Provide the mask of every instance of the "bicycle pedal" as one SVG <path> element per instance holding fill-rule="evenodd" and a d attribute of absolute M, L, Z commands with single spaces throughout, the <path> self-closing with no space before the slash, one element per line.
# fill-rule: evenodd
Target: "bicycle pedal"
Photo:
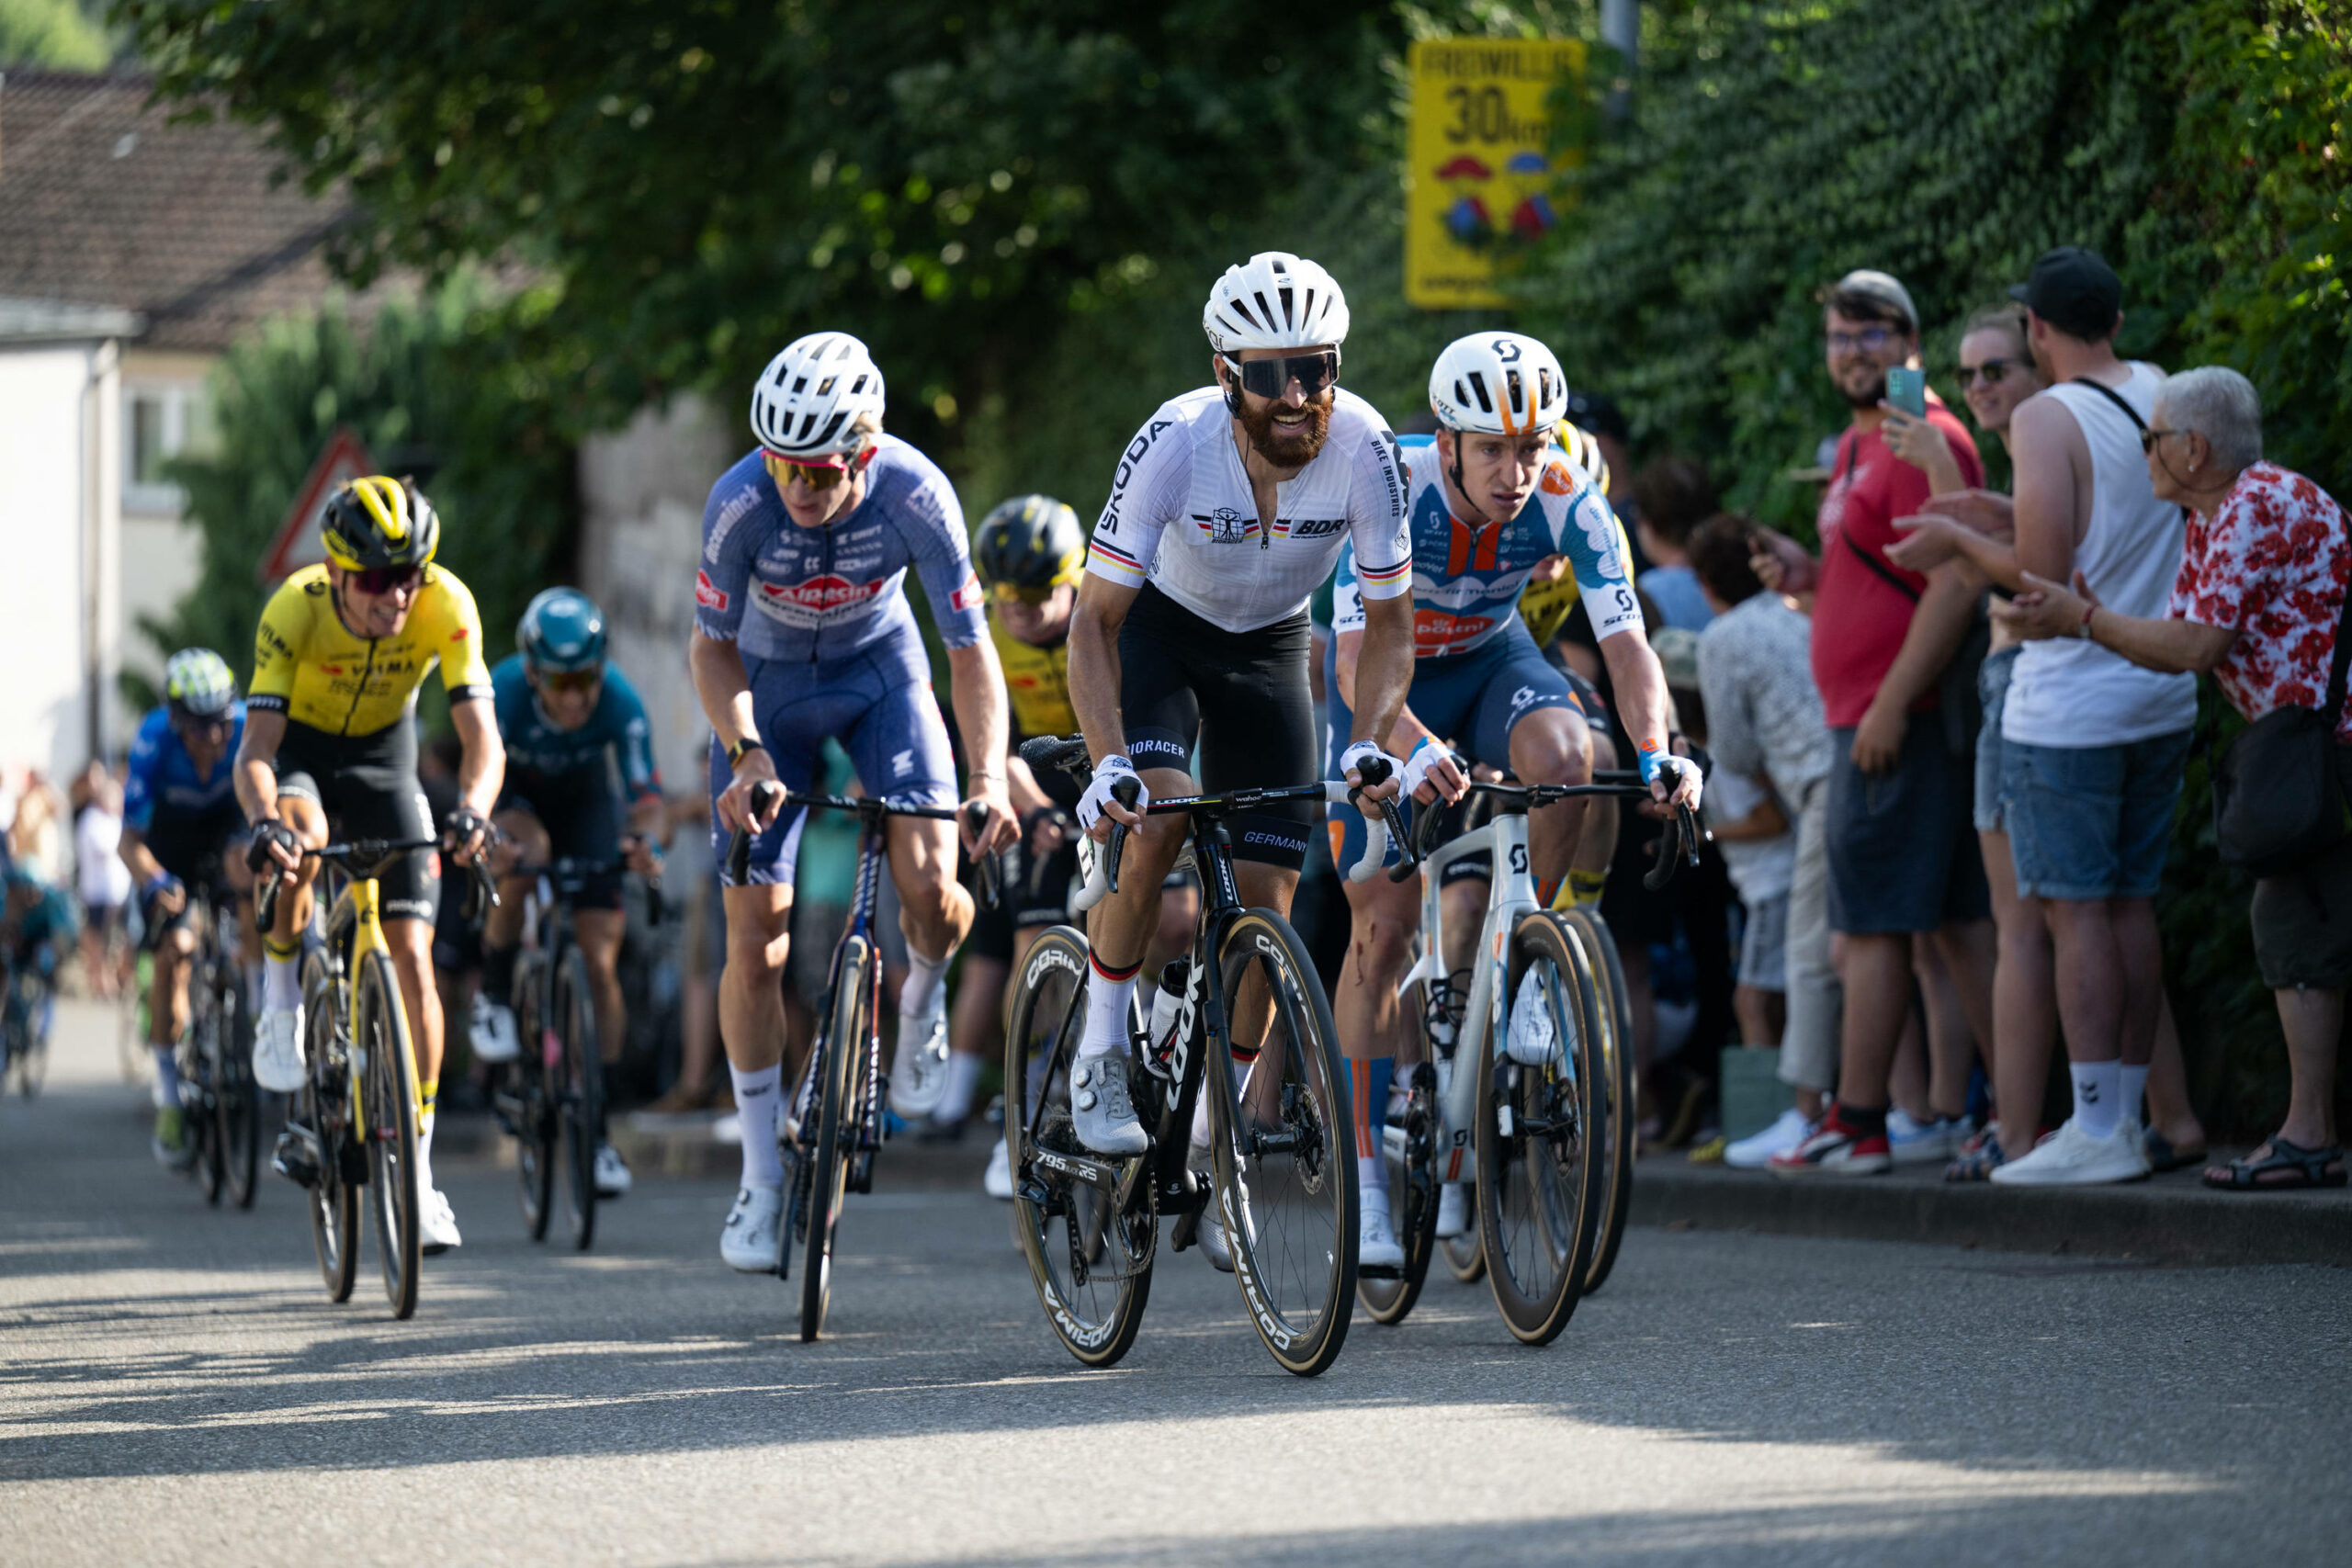
<path fill-rule="evenodd" d="M 1404 1278 L 1404 1270 L 1396 1266 L 1385 1265 L 1359 1265 L 1358 1273 L 1360 1279 L 1383 1280 L 1400 1280 Z"/>
<path fill-rule="evenodd" d="M 288 1127 L 280 1134 L 273 1152 L 272 1169 L 307 1190 L 318 1186 L 322 1162 L 315 1139 L 303 1129 Z"/>

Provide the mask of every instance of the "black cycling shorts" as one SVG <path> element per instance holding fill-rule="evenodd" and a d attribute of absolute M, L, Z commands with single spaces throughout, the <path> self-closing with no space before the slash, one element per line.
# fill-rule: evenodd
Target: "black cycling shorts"
<path fill-rule="evenodd" d="M 551 775 L 520 768 L 508 771 L 496 810 L 519 811 L 536 818 L 548 833 L 550 857 L 592 863 L 607 868 L 582 878 L 572 899 L 575 908 L 615 910 L 623 908 L 623 871 L 617 861 L 623 820 L 619 801 L 604 768 L 593 767 Z"/>
<path fill-rule="evenodd" d="M 146 847 L 165 872 L 188 886 L 219 885 L 223 879 L 223 857 L 245 838 L 248 830 L 241 810 L 233 799 L 200 812 L 176 811 L 158 803 L 142 838 Z"/>
<path fill-rule="evenodd" d="M 311 798 L 326 812 L 331 835 L 338 840 L 374 839 L 403 840 L 434 837 L 430 808 L 417 784 L 417 743 L 413 722 L 405 718 L 379 731 L 365 736 L 338 737 L 289 719 L 274 763 L 279 794 Z M 439 898 L 440 867 L 437 851 L 426 848 L 401 856 L 378 877 L 382 918 L 434 920 Z"/>
<path fill-rule="evenodd" d="M 1317 718 L 1309 682 L 1312 629 L 1306 612 L 1245 633 L 1229 632 L 1182 607 L 1148 582 L 1139 592 L 1120 631 L 1121 703 L 1128 755 L 1136 768 L 1188 768 L 1197 741 L 1202 784 L 1209 792 L 1249 786 L 1293 786 L 1319 779 Z M 1235 860 L 1270 863 L 1295 872 L 1302 868 L 1311 831 L 1326 814 L 1321 799 L 1304 799 L 1234 816 L 1226 821 Z"/>

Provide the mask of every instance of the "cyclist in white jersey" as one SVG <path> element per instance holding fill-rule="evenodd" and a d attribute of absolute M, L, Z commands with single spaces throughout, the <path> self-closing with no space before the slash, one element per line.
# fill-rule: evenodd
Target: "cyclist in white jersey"
<path fill-rule="evenodd" d="M 1073 1095 L 1075 1131 L 1093 1151 L 1130 1156 L 1148 1146 L 1127 1097 L 1127 1010 L 1136 972 L 1155 927 L 1159 882 L 1179 853 L 1188 824 L 1181 816 L 1143 818 L 1110 795 L 1116 781 L 1139 777 L 1148 801 L 1189 790 L 1187 765 L 1196 739 L 1205 788 L 1299 784 L 1321 775 L 1310 689 L 1308 604 L 1346 542 L 1356 549 L 1366 621 L 1357 675 L 1361 716 L 1340 761 L 1351 781 L 1373 758 L 1387 761 L 1390 773 L 1367 795 L 1393 799 L 1399 780 L 1374 739 L 1392 726 L 1411 673 L 1410 553 L 1405 532 L 1405 492 L 1394 435 L 1372 406 L 1335 385 L 1349 314 L 1340 288 L 1320 266 L 1284 253 L 1262 253 L 1223 275 L 1204 310 L 1216 384 L 1163 403 L 1125 451 L 1093 537 L 1070 633 L 1069 693 L 1095 765 L 1094 781 L 1079 806 L 1080 823 L 1100 842 L 1116 821 L 1132 829 L 1119 890 L 1094 908 L 1090 930 L 1094 972 L 1077 1067 L 1092 1080 Z M 1301 802 L 1296 809 L 1236 817 L 1230 824 L 1241 902 L 1287 911 L 1317 808 Z M 1204 1251 L 1223 1264 L 1222 1237 L 1203 1225 Z"/>
<path fill-rule="evenodd" d="M 1535 338 L 1491 332 L 1459 339 L 1433 365 L 1429 397 L 1441 428 L 1434 443 L 1408 454 L 1408 505 L 1417 660 L 1408 703 L 1384 738 L 1406 761 L 1403 784 L 1419 807 L 1460 798 L 1467 783 L 1451 756 L 1454 748 L 1527 784 L 1577 784 L 1591 777 L 1591 740 L 1570 685 L 1543 657 L 1518 614 L 1518 600 L 1536 568 L 1560 557 L 1574 576 L 1616 688 L 1620 721 L 1633 740 L 1655 799 L 1697 806 L 1701 784 L 1696 765 L 1668 751 L 1666 685 L 1629 579 L 1629 545 L 1603 493 L 1563 457 L 1554 439 L 1567 400 L 1565 378 L 1553 353 Z M 1403 1253 L 1390 1228 L 1374 1110 L 1388 1099 L 1381 1080 L 1401 1047 L 1419 1047 L 1396 998 L 1419 917 L 1419 886 L 1380 877 L 1342 885 L 1352 912 L 1352 937 L 1335 993 L 1334 1018 L 1350 1066 L 1363 1217 L 1360 1260 L 1401 1265 Z M 1566 801 L 1530 813 L 1529 852 L 1538 902 L 1548 906 L 1568 871 L 1587 810 L 1584 801 Z M 1350 721 L 1363 627 L 1351 563 L 1343 552 L 1335 591 L 1333 668 L 1328 684 L 1333 729 Z M 1441 1196 L 1440 1235 L 1462 1235 L 1468 1214 L 1463 1189 L 1450 1184 Z M 1362 828 L 1333 811 L 1333 853 L 1345 864 L 1362 852 Z M 1467 954 L 1446 953 L 1447 971 L 1467 962 Z M 1459 934 L 1476 940 L 1475 919 Z"/>

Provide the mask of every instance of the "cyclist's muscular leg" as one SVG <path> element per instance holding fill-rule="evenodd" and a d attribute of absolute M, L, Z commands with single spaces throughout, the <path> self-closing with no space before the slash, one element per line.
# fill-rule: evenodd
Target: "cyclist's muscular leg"
<path fill-rule="evenodd" d="M 954 823 L 899 816 L 888 820 L 886 834 L 890 874 L 900 902 L 900 928 L 910 945 L 910 954 L 946 955 L 963 942 L 972 924 L 975 908 L 971 895 L 956 879 L 957 829 Z"/>
<path fill-rule="evenodd" d="M 1189 820 L 1179 814 L 1146 818 L 1142 829 L 1129 832 L 1122 854 L 1119 891 L 1105 897 L 1091 912 L 1088 922 L 1089 941 L 1099 966 L 1111 971 L 1131 971 L 1139 965 L 1158 925 L 1161 885 L 1182 851 L 1189 829 Z M 1148 768 L 1139 774 L 1152 800 L 1193 794 L 1191 775 L 1176 769 Z"/>
<path fill-rule="evenodd" d="M 601 1058 L 607 1063 L 618 1060 L 626 1038 L 628 1014 L 617 965 L 626 929 L 626 913 L 617 909 L 582 908 L 574 910 L 573 930 L 588 970 Z"/>
<path fill-rule="evenodd" d="M 718 998 L 722 1040 L 730 1066 L 740 1073 L 760 1073 L 775 1067 L 783 1060 L 786 1032 L 781 985 L 788 953 L 793 887 L 787 883 L 724 887 L 722 893 L 726 921 L 726 953 L 720 979 Z M 803 1063 L 794 1061 L 784 1064 L 796 1080 Z"/>
<path fill-rule="evenodd" d="M 1580 784 L 1590 782 L 1593 763 L 1592 738 L 1582 717 L 1568 708 L 1546 708 L 1531 714 L 1509 733 L 1510 771 L 1522 784 Z M 1588 813 L 1586 801 L 1572 798 L 1538 808 L 1530 813 L 1529 829 L 1531 870 L 1537 880 L 1539 903 L 1549 904 L 1551 895 L 1567 875 L 1577 852 Z"/>
<path fill-rule="evenodd" d="M 171 1047 L 187 1032 L 189 1021 L 188 981 L 196 942 L 194 933 L 182 924 L 168 931 L 155 945 L 153 953 L 149 1033 L 149 1043 L 160 1050 Z"/>
<path fill-rule="evenodd" d="M 312 894 L 320 862 L 306 857 L 292 872 L 285 874 L 276 906 L 268 942 L 280 954 L 298 952 L 300 933 L 309 926 L 312 911 Z M 277 803 L 278 818 L 295 834 L 304 851 L 319 849 L 329 841 L 325 812 L 318 802 L 305 795 L 281 795 Z"/>
<path fill-rule="evenodd" d="M 493 824 L 513 840 L 511 853 L 499 858 L 503 867 L 498 878 L 499 906 L 483 916 L 482 942 L 485 950 L 511 950 L 519 942 L 525 901 L 529 879 L 511 873 L 514 865 L 545 864 L 553 855 L 548 833 L 537 816 L 527 811 L 511 808 L 494 814 Z M 502 1002 L 505 999 L 503 992 L 495 994 Z"/>
<path fill-rule="evenodd" d="M 1396 994 L 1398 981 L 1409 964 L 1411 937 L 1419 919 L 1419 883 L 1394 884 L 1383 874 L 1362 885 L 1343 880 L 1342 886 L 1351 910 L 1351 941 L 1333 998 L 1334 1021 L 1351 1081 L 1351 1111 L 1358 1160 L 1375 1162 L 1382 1149 L 1378 1123 L 1385 1115 L 1385 1095 L 1375 1094 L 1381 1074 L 1374 1064 L 1395 1060 L 1409 1031 Z M 1379 1180 L 1376 1163 L 1364 1172 Z"/>

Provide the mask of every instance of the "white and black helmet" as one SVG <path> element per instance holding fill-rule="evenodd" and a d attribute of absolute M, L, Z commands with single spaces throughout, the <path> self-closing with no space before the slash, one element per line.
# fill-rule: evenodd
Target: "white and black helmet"
<path fill-rule="evenodd" d="M 855 428 L 861 415 L 882 416 L 885 404 L 884 379 L 864 344 L 849 333 L 816 333 L 794 341 L 770 362 L 755 386 L 751 407 L 751 427 L 763 447 L 788 457 L 821 457 L 854 449 L 863 439 Z"/>
<path fill-rule="evenodd" d="M 1336 281 L 1317 264 L 1287 253 L 1266 251 L 1227 269 L 1214 287 L 1204 310 L 1203 325 L 1214 351 L 1233 356 L 1248 349 L 1293 349 L 1341 344 L 1347 334 L 1350 318 L 1344 296 Z"/>
<path fill-rule="evenodd" d="M 1431 410 L 1443 427 L 1463 433 L 1523 434 L 1550 429 L 1566 412 L 1568 388 L 1555 355 L 1537 339 L 1515 333 L 1491 332 L 1460 338 L 1440 355 L 1430 374 L 1430 393 Z"/>

